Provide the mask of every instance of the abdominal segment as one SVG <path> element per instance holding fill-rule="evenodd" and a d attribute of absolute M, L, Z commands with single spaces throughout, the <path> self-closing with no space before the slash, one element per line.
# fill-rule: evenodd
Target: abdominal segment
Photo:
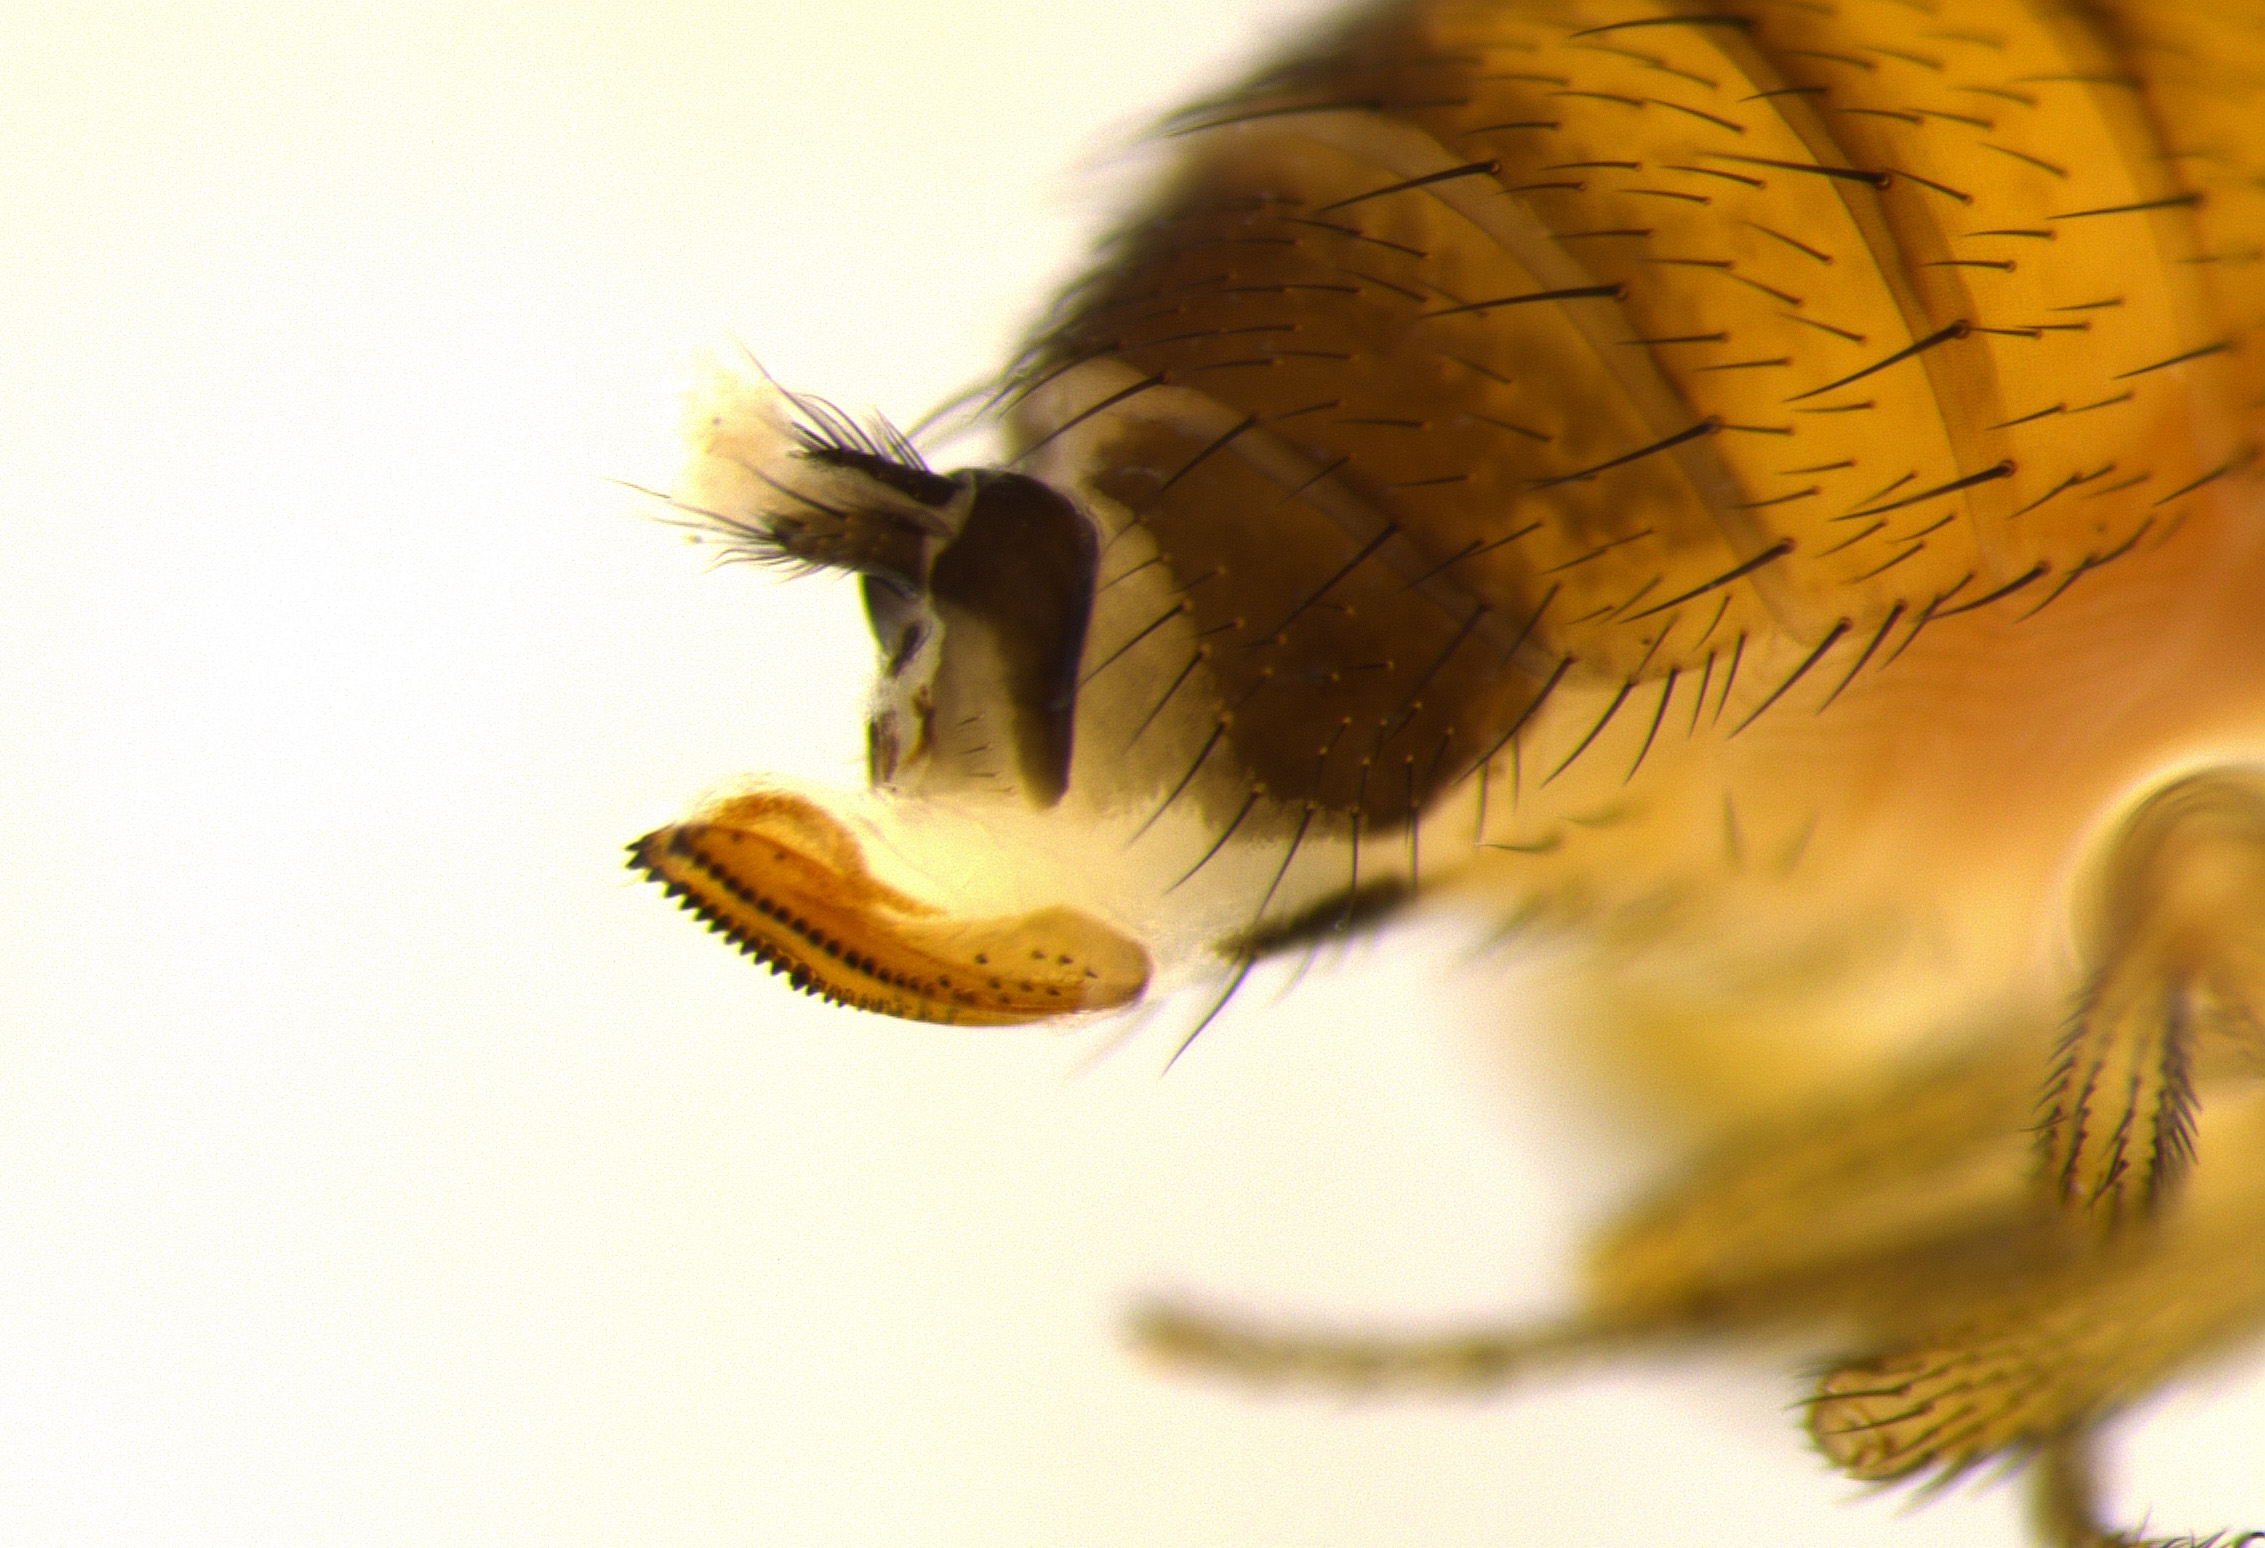
<path fill-rule="evenodd" d="M 1143 544 L 1105 544 L 1103 593 L 1136 549 L 1171 577 L 1165 608 L 1097 613 L 1090 658 L 1167 682 L 1201 679 L 1223 751 L 1269 801 L 1386 831 L 1549 726 L 1553 748 L 1527 781 L 1588 753 L 1555 710 L 1577 696 L 1590 720 L 1656 716 L 1662 736 L 1734 735 L 1759 714 L 1820 701 L 1886 672 L 1920 634 L 1970 614 L 2023 618 L 2206 523 L 2214 499 L 2258 473 L 2259 309 L 2235 273 L 2265 235 L 2259 148 L 2229 120 L 2199 11 L 2140 27 L 1994 5 L 1986 26 L 1911 37 L 1909 11 L 1883 2 L 1719 17 L 1628 5 L 1429 5 L 1392 8 L 1178 120 L 1184 162 L 1152 209 L 1118 236 L 1033 345 L 1010 388 L 1026 466 L 1085 497 Z M 1230 780 L 1209 798 L 1231 817 L 1244 795 Z M 1137 638 L 1173 613 L 1170 647 Z"/>

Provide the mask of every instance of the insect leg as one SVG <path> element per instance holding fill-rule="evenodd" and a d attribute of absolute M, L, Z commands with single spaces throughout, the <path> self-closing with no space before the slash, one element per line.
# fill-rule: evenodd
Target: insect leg
<path fill-rule="evenodd" d="M 2060 1231 L 2023 1188 L 2035 1064 L 2047 1045 L 2042 1034 L 1996 1038 L 1974 1054 L 1856 1089 L 1788 1120 L 1759 1125 L 1732 1139 L 1606 1233 L 1590 1255 L 1588 1317 L 1597 1325 L 1662 1332 L 1851 1315 L 1873 1328 L 1910 1326 L 1991 1272 L 2013 1272 L 2067 1250 Z"/>
<path fill-rule="evenodd" d="M 2094 1463 L 2093 1432 L 2085 1429 L 2050 1440 L 2040 1448 L 2031 1485 L 2031 1514 L 2039 1539 L 2055 1548 L 2093 1548 L 2116 1541 L 2097 1511 L 2099 1491 Z"/>
<path fill-rule="evenodd" d="M 1460 1330 L 1429 1337 L 1332 1333 L 1271 1328 L 1251 1321 L 1161 1304 L 1142 1308 L 1133 1318 L 1132 1334 L 1143 1350 L 1164 1360 L 1251 1382 L 1293 1381 L 1348 1390 L 1402 1389 L 1481 1390 L 1498 1387 L 1545 1359 L 1573 1354 L 1605 1341 L 1582 1325 Z"/>
<path fill-rule="evenodd" d="M 2110 848 L 2099 880 L 2092 946 L 2093 977 L 2058 1052 L 2040 1111 L 2039 1176 L 2054 1200 L 2110 1228 L 2150 1213 L 2189 1164 L 2201 1062 L 2258 1050 L 2258 1009 L 2265 1006 L 2265 774 L 2224 768 L 2190 776 L 2154 794 L 2128 818 Z"/>
<path fill-rule="evenodd" d="M 1979 1280 L 1942 1323 L 1826 1373 L 1811 1407 L 1810 1429 L 1823 1453 L 1850 1476 L 1870 1481 L 1930 1474 L 1946 1480 L 1998 1453 L 2041 1452 L 2040 1504 L 2064 1542 L 2126 1542 L 2116 1535 L 2090 1539 L 2080 1456 L 2066 1448 L 2101 1419 L 2150 1392 L 2174 1370 L 2255 1326 L 2265 1307 L 2265 1264 L 2255 1247 L 2265 1229 L 2265 1104 L 2254 1093 L 2218 1103 L 2200 1143 L 2208 1160 L 2184 1194 L 2149 1223 L 2104 1241 L 2090 1231 L 2062 1229 L 2081 1248 L 2026 1275 Z"/>
<path fill-rule="evenodd" d="M 1993 1272 L 2051 1254 L 2059 1242 L 2087 1243 L 2036 1208 L 2023 1168 L 2034 1073 L 2047 1041 L 2042 1035 L 1858 1095 L 1806 1119 L 1748 1135 L 1611 1234 L 1593 1259 L 1589 1304 L 1567 1322 L 1402 1337 L 1299 1330 L 1174 1306 L 1150 1306 L 1135 1319 L 1136 1338 L 1166 1360 L 1249 1380 L 1305 1382 L 1360 1389 L 1388 1387 L 1466 1389 L 1499 1386 L 1543 1362 L 1737 1324 L 1783 1320 L 1867 1307 L 1873 1329 L 1921 1326 Z"/>

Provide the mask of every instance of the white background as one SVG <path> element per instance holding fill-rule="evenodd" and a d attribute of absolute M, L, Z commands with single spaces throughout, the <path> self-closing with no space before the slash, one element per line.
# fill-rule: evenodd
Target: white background
<path fill-rule="evenodd" d="M 962 1033 L 855 1018 L 791 997 L 620 870 L 620 844 L 743 770 L 855 781 L 868 648 L 849 589 L 703 566 L 605 479 L 662 480 L 692 351 L 744 338 L 784 381 L 909 419 L 994 366 L 1105 216 L 1087 166 L 1158 110 L 1231 72 L 1298 6 L 1206 3 L 509 5 L 19 6 L 0 46 L 0 1044 L 0 1540 L 10 1544 L 317 1545 L 1503 1545 L 1545 1541 L 2012 1544 L 2019 1491 L 1966 1488 L 1916 1512 L 1833 1479 L 1801 1447 L 1785 1358 L 1727 1354 L 1554 1378 L 1491 1401 L 1449 1404 L 1253 1394 L 1152 1373 L 1122 1348 L 1123 1309 L 1157 1289 L 1358 1324 L 1535 1314 L 1558 1303 L 1576 1235 L 1630 1173 L 1514 1054 L 1521 983 L 1429 937 L 1361 950 L 1271 1007 L 1254 991 L 1164 1076 L 1187 1006 L 1172 1007 L 1103 1059 L 1097 1034 Z M 2168 1526 L 2265 1518 L 2265 1410 L 2255 1378 L 2189 1389 L 2140 1440 L 2130 1498 Z"/>

